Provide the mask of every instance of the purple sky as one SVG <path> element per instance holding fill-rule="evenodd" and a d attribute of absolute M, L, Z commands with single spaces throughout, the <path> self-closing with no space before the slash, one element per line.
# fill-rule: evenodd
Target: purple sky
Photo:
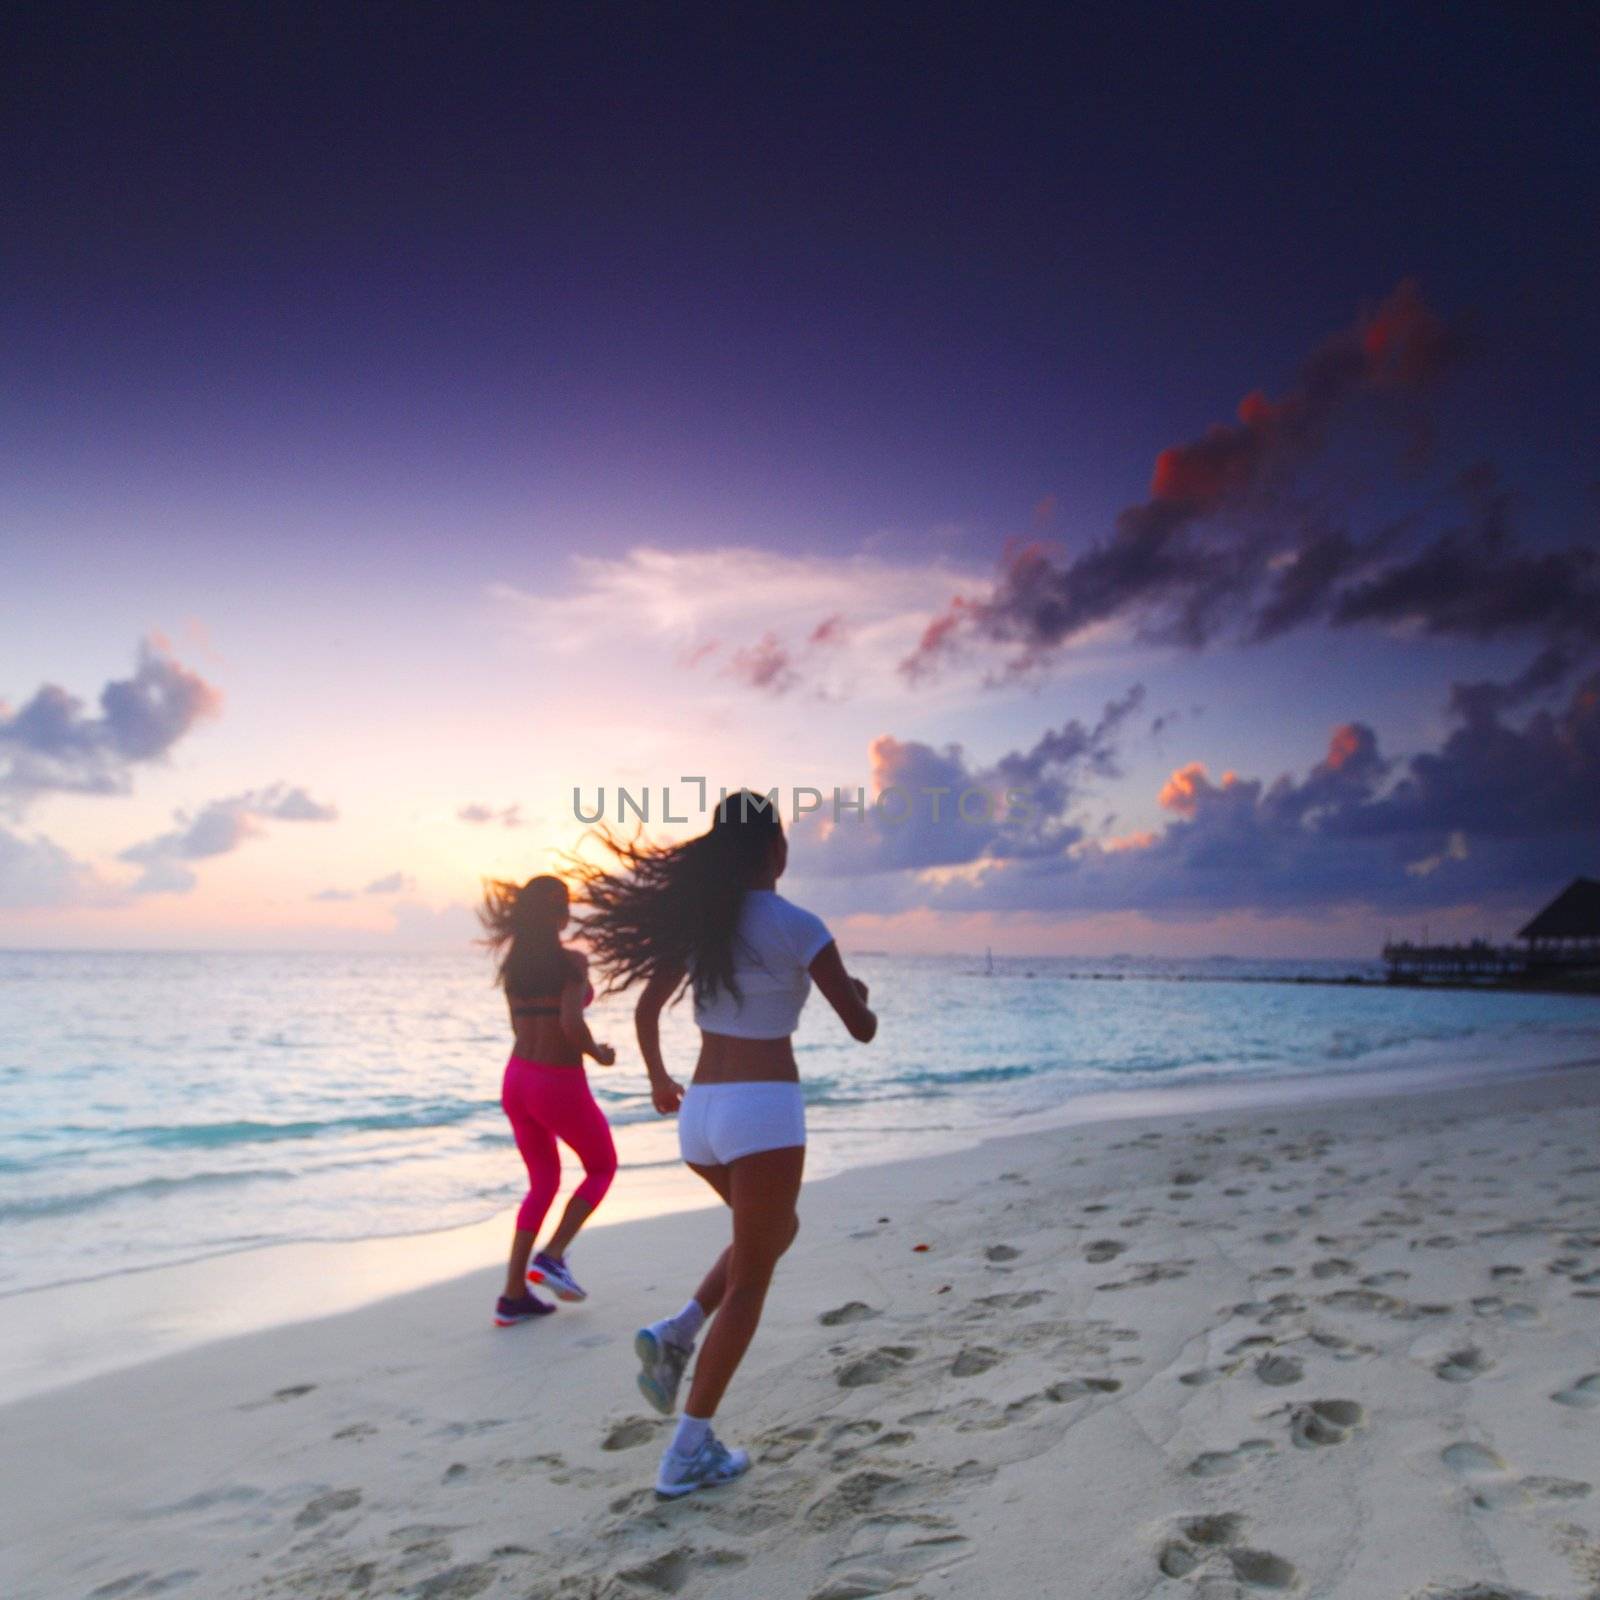
<path fill-rule="evenodd" d="M 754 14 L 642 8 L 50 8 L 16 28 L 10 89 L 5 332 L 13 380 L 0 394 L 5 583 L 0 589 L 0 940 L 7 944 L 288 943 L 457 938 L 478 875 L 537 871 L 576 839 L 571 786 L 674 781 L 682 772 L 783 786 L 1026 779 L 1045 799 L 1027 826 L 800 824 L 794 889 L 878 945 L 1369 952 L 1391 924 L 1504 933 L 1574 873 L 1600 871 L 1600 568 L 1600 247 L 1594 30 L 1575 13 L 1471 5 L 1223 11 L 1140 5 L 1046 22 L 961 10 Z"/>

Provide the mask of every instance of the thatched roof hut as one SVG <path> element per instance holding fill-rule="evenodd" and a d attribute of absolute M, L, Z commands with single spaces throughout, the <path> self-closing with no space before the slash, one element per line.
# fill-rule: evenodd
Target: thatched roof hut
<path fill-rule="evenodd" d="M 1535 945 L 1569 941 L 1600 944 L 1600 882 L 1581 877 L 1575 880 L 1519 931 L 1518 937 Z"/>

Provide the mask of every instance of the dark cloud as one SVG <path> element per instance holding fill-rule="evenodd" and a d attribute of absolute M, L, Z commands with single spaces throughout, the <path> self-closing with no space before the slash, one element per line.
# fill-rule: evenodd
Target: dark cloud
<path fill-rule="evenodd" d="M 1092 779 L 1117 777 L 1116 746 L 1123 724 L 1143 703 L 1144 689 L 1136 684 L 1122 698 L 1109 702 L 1094 725 L 1073 719 L 1043 735 L 1030 749 L 1010 752 L 988 767 L 970 762 L 959 744 L 942 748 L 882 735 L 871 747 L 873 802 L 862 817 L 844 809 L 834 818 L 831 800 L 796 826 L 797 856 L 807 874 L 828 877 L 923 869 L 968 863 L 986 857 L 1036 857 L 1053 855 L 1081 837 L 1081 830 L 1067 819 L 1068 811 Z"/>
<path fill-rule="evenodd" d="M 369 895 L 386 896 L 407 892 L 415 886 L 414 881 L 410 876 L 400 871 L 396 871 L 367 884 L 362 893 Z"/>
<path fill-rule="evenodd" d="M 98 714 L 87 713 L 84 702 L 57 685 L 46 684 L 13 713 L 0 704 L 0 808 L 16 814 L 40 796 L 53 792 L 118 794 L 130 791 L 134 766 L 159 761 L 200 719 L 216 713 L 222 700 L 218 691 L 169 655 L 157 642 L 147 640 L 140 646 L 133 676 L 107 683 L 100 693 Z"/>
<path fill-rule="evenodd" d="M 1119 514 L 1112 538 L 1067 561 L 1038 541 L 1008 548 L 989 592 L 959 597 L 931 623 L 902 670 L 915 681 L 971 642 L 1004 649 L 1009 675 L 1036 670 L 1097 624 L 1131 623 L 1143 637 L 1198 648 L 1227 633 L 1259 642 L 1320 619 L 1334 626 L 1403 625 L 1434 634 L 1483 638 L 1524 635 L 1555 641 L 1569 635 L 1600 643 L 1600 557 L 1588 546 L 1534 552 L 1517 543 L 1506 496 L 1489 469 L 1478 467 L 1457 486 L 1469 506 L 1465 522 L 1435 534 L 1413 519 L 1358 538 L 1297 491 L 1298 474 L 1325 450 L 1340 420 L 1357 412 L 1414 432 L 1418 419 L 1415 398 L 1451 363 L 1456 340 L 1410 283 L 1402 283 L 1386 301 L 1315 351 L 1288 392 L 1276 400 L 1256 391 L 1240 403 L 1236 419 L 1157 455 L 1147 499 Z"/>
<path fill-rule="evenodd" d="M 1507 683 L 1484 681 L 1468 684 L 1458 683 L 1452 686 L 1451 709 L 1454 714 L 1470 722 L 1501 715 L 1505 711 L 1557 687 L 1567 679 L 1577 664 L 1572 652 L 1562 646 L 1550 646 L 1540 653 L 1522 674 Z"/>
<path fill-rule="evenodd" d="M 1073 912 L 1136 911 L 1155 916 L 1199 917 L 1234 910 L 1301 914 L 1338 906 L 1362 906 L 1392 914 L 1449 906 L 1529 907 L 1572 875 L 1600 868 L 1600 672 L 1579 680 L 1560 706 L 1506 719 L 1508 686 L 1476 685 L 1453 700 L 1457 724 L 1438 748 L 1399 759 L 1385 757 L 1373 729 L 1357 721 L 1335 728 L 1325 754 L 1302 778 L 1286 775 L 1270 782 L 1227 772 L 1215 777 L 1198 761 L 1176 768 L 1157 797 L 1168 818 L 1161 827 L 1118 837 L 1085 837 L 1072 820 L 1070 792 L 1052 833 L 1038 837 L 1042 850 L 1011 852 L 986 839 L 957 872 L 901 872 L 859 889 L 856 909 Z M 864 860 L 859 871 L 925 864 L 884 858 L 876 869 Z M 796 872 L 827 872 L 797 852 Z M 1550 671 L 1536 662 L 1524 681 Z"/>
<path fill-rule="evenodd" d="M 143 867 L 142 875 L 133 886 L 136 893 L 185 893 L 196 887 L 197 875 L 185 864 L 233 852 L 247 840 L 262 833 L 262 821 L 326 822 L 338 819 L 337 808 L 314 801 L 304 788 L 278 784 L 213 801 L 193 813 L 176 813 L 177 828 L 123 850 L 117 859 Z"/>
<path fill-rule="evenodd" d="M 1564 707 L 1534 711 L 1520 727 L 1509 724 L 1492 698 L 1458 688 L 1455 702 L 1464 719 L 1437 751 L 1413 756 L 1405 775 L 1386 796 L 1350 818 L 1352 832 L 1432 832 L 1463 829 L 1473 838 L 1574 840 L 1591 858 L 1578 864 L 1592 870 L 1600 853 L 1600 672 L 1593 672 L 1576 683 Z"/>

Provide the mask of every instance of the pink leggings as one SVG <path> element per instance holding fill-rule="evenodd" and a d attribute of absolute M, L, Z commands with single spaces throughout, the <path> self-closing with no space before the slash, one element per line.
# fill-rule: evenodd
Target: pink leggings
<path fill-rule="evenodd" d="M 583 1067 L 537 1063 L 514 1055 L 508 1060 L 503 1081 L 502 1105 L 512 1125 L 517 1145 L 529 1172 L 530 1188 L 518 1212 L 517 1229 L 537 1233 L 559 1189 L 561 1162 L 556 1139 L 565 1142 L 581 1159 L 586 1175 L 574 1194 L 596 1208 L 606 1193 L 616 1172 L 617 1160 L 609 1125 L 590 1091 Z"/>

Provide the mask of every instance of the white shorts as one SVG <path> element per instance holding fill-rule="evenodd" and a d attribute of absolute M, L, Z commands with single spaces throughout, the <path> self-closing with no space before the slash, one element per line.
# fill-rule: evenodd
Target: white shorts
<path fill-rule="evenodd" d="M 799 1083 L 758 1081 L 689 1085 L 677 1114 L 680 1148 L 684 1161 L 701 1166 L 723 1166 L 750 1154 L 806 1144 L 803 1093 Z"/>

